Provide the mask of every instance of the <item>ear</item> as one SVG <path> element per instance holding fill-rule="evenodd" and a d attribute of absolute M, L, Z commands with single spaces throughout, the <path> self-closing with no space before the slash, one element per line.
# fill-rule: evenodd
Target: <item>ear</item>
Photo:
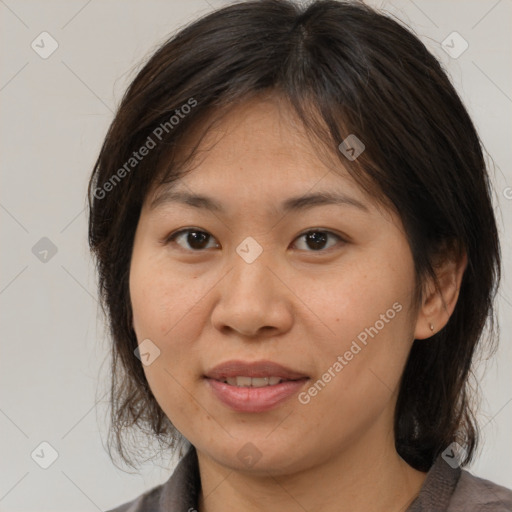
<path fill-rule="evenodd" d="M 423 298 L 418 311 L 414 336 L 415 339 L 425 339 L 431 337 L 442 329 L 447 323 L 455 308 L 458 298 L 463 275 L 467 265 L 467 254 L 463 251 L 451 250 L 444 258 L 442 262 L 434 267 L 435 272 L 439 282 L 439 290 L 435 289 L 433 280 L 429 278 Z"/>

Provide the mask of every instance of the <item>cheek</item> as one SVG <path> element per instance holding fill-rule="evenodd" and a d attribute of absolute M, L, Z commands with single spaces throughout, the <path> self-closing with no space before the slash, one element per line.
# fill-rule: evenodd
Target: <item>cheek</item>
<path fill-rule="evenodd" d="M 329 437 L 342 439 L 348 445 L 381 418 L 391 422 L 394 406 L 401 376 L 410 348 L 407 338 L 408 329 L 405 309 L 401 309 L 387 324 L 376 323 L 375 319 L 364 324 L 349 317 L 346 321 L 351 332 L 345 336 L 341 329 L 337 341 L 328 340 L 324 337 L 314 348 L 314 356 L 318 357 L 317 369 L 318 373 L 299 398 L 301 405 L 296 409 L 300 416 L 299 421 L 314 434 L 317 428 Z M 374 318 L 364 310 L 366 318 Z"/>
<path fill-rule="evenodd" d="M 192 391 L 188 385 L 187 377 L 178 372 L 176 368 L 170 368 L 164 358 L 160 357 L 150 366 L 143 369 L 150 388 L 157 402 L 164 413 L 178 431 L 186 432 L 189 436 L 192 428 L 190 418 L 198 418 L 204 416 L 204 410 L 200 408 L 198 401 L 193 398 Z"/>
<path fill-rule="evenodd" d="M 134 320 L 134 326 L 138 339 L 145 338 L 153 338 L 157 340 L 168 340 L 172 333 L 182 327 L 184 322 L 189 324 L 196 311 L 196 306 L 207 291 L 194 280 L 173 268 L 169 268 L 161 258 L 152 258 L 150 253 L 146 257 L 142 253 L 133 255 L 130 273 L 130 294 Z"/>
<path fill-rule="evenodd" d="M 134 322 L 134 329 L 139 343 L 146 339 L 151 340 L 158 348 L 159 354 L 150 365 L 143 367 L 146 378 L 157 401 L 173 423 L 178 427 L 179 420 L 184 414 L 199 413 L 194 402 L 184 390 L 183 386 L 197 378 L 197 369 L 190 366 L 190 360 L 199 360 L 199 348 L 192 341 L 198 338 L 201 327 L 200 322 L 201 306 L 200 299 L 207 291 L 208 287 L 199 287 L 197 281 L 176 271 L 165 267 L 165 262 L 160 261 L 148 251 L 134 250 L 130 272 L 130 292 Z"/>
<path fill-rule="evenodd" d="M 314 352 L 318 360 L 317 365 L 319 382 L 311 391 L 311 402 L 315 401 L 320 408 L 330 403 L 340 403 L 340 414 L 347 418 L 369 414 L 370 410 L 361 407 L 361 403 L 366 403 L 370 409 L 373 403 L 377 409 L 385 404 L 397 387 L 412 343 L 410 301 L 413 288 L 413 271 L 412 262 L 404 252 L 401 264 L 395 266 L 393 258 L 360 259 L 348 268 L 333 274 L 333 278 L 323 286 L 311 287 L 308 297 L 315 311 L 319 311 L 319 316 L 308 328 L 317 334 L 314 338 Z M 303 289 L 296 294 L 305 294 L 307 290 Z"/>
<path fill-rule="evenodd" d="M 299 278 L 295 281 L 294 292 L 306 306 L 304 318 L 310 318 L 310 323 L 306 328 L 317 334 L 316 339 L 327 349 L 318 351 L 332 354 L 332 348 L 337 351 L 350 349 L 350 342 L 359 335 L 363 342 L 365 337 L 369 338 L 368 328 L 375 334 L 375 328 L 379 333 L 379 337 L 386 337 L 382 334 L 394 330 L 402 331 L 408 323 L 404 321 L 410 301 L 412 274 L 409 267 L 409 262 L 404 261 L 401 270 L 394 268 L 384 259 L 360 257 L 323 277 L 316 276 L 310 279 Z"/>

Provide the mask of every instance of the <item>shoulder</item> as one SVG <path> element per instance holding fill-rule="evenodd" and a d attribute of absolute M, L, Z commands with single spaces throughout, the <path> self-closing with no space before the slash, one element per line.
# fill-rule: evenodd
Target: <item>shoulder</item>
<path fill-rule="evenodd" d="M 473 475 L 464 469 L 462 471 L 448 508 L 448 512 L 512 512 L 512 490 L 482 478 Z"/>
<path fill-rule="evenodd" d="M 150 512 L 158 510 L 158 505 L 162 493 L 163 485 L 159 485 L 140 495 L 136 498 L 128 502 L 122 504 L 113 509 L 109 510 L 105 512 Z"/>

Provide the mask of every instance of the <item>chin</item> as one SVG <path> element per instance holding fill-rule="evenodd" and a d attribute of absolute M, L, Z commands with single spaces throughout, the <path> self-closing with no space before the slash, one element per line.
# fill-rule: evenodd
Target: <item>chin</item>
<path fill-rule="evenodd" d="M 250 435 L 244 436 L 244 440 L 231 439 L 228 443 L 221 446 L 217 445 L 212 449 L 211 444 L 203 451 L 200 444 L 194 446 L 219 464 L 233 471 L 246 472 L 255 475 L 267 476 L 271 475 L 275 476 L 293 473 L 307 466 L 305 462 L 305 454 L 301 455 L 296 449 L 298 442 L 280 443 L 268 439 L 268 430 L 260 436 Z"/>

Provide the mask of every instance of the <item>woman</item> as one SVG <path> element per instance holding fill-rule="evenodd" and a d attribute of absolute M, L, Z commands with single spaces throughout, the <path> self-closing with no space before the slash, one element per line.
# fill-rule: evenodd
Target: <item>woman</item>
<path fill-rule="evenodd" d="M 183 28 L 152 56 L 129 87 L 107 135 L 90 181 L 90 246 L 97 259 L 101 292 L 113 336 L 112 439 L 125 462 L 132 463 L 123 440 L 124 429 L 136 426 L 156 437 L 168 451 L 187 444 L 187 452 L 167 482 L 116 508 L 115 512 L 261 510 L 370 511 L 512 510 L 512 491 L 462 470 L 472 458 L 479 439 L 468 384 L 471 362 L 490 314 L 500 275 L 500 250 L 488 178 L 477 133 L 465 109 L 438 62 L 412 33 L 396 22 L 359 3 L 318 1 L 303 8 L 289 1 L 266 0 L 231 4 Z"/>

